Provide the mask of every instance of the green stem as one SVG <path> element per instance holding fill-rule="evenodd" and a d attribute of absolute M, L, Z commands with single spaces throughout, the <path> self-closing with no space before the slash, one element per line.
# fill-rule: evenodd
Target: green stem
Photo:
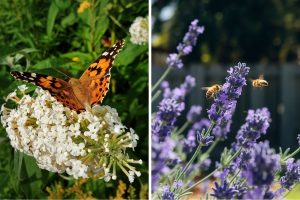
<path fill-rule="evenodd" d="M 223 167 L 221 166 L 217 168 L 209 174 L 202 179 L 195 183 L 191 186 L 182 192 L 183 193 L 185 193 L 192 189 L 196 186 L 210 177 L 217 171 L 221 169 Z M 231 157 L 227 163 L 225 163 L 225 166 L 229 165 L 240 153 L 242 149 L 242 147 L 240 147 L 238 151 Z"/>
<path fill-rule="evenodd" d="M 292 153 L 283 159 L 285 161 L 290 158 L 294 156 L 298 153 L 300 152 L 300 147 L 298 148 Z"/>
<path fill-rule="evenodd" d="M 205 154 L 210 155 L 210 154 L 215 148 L 220 141 L 219 137 L 218 139 L 216 139 L 213 143 L 205 153 Z"/>
<path fill-rule="evenodd" d="M 179 195 L 178 195 L 176 199 L 179 199 L 184 196 L 192 194 L 192 192 L 185 192 L 187 193 L 183 193 Z"/>
<path fill-rule="evenodd" d="M 229 185 L 231 185 L 234 180 L 239 174 L 241 170 L 241 167 L 238 171 L 229 182 Z"/>
<path fill-rule="evenodd" d="M 209 128 L 206 132 L 205 135 L 206 136 L 208 136 L 212 130 L 215 124 L 214 120 L 213 122 L 212 120 Z"/>
<path fill-rule="evenodd" d="M 128 33 L 127 29 L 125 29 L 122 25 L 115 17 L 110 14 L 108 14 L 109 18 L 118 26 L 127 34 L 129 35 L 129 31 Z"/>
<path fill-rule="evenodd" d="M 214 173 L 221 169 L 223 167 L 219 167 L 217 168 L 209 174 L 197 182 L 195 183 L 191 186 L 183 191 L 182 193 L 185 193 L 189 191 L 202 182 L 206 180 L 211 177 Z"/>
<path fill-rule="evenodd" d="M 225 163 L 225 166 L 227 166 L 239 155 L 243 148 L 242 145 L 235 154 L 231 157 L 227 163 Z"/>
<path fill-rule="evenodd" d="M 184 124 L 184 125 L 175 133 L 179 135 L 180 134 L 184 131 L 186 130 L 186 129 L 190 124 L 189 120 L 188 122 L 187 120 Z"/>
<path fill-rule="evenodd" d="M 161 90 L 158 90 L 152 97 L 151 102 L 153 102 L 160 96 L 161 92 Z"/>
<path fill-rule="evenodd" d="M 201 149 L 202 145 L 200 144 L 199 144 L 191 159 L 189 161 L 181 172 L 176 179 L 177 180 L 179 180 L 185 172 L 186 172 L 190 165 L 191 165 L 198 155 Z M 213 121 L 212 121 L 210 126 L 208 130 L 206 131 L 205 136 L 209 135 L 211 131 L 215 124 Z M 201 133 L 202 135 L 205 131 L 205 130 L 204 128 Z"/>
<path fill-rule="evenodd" d="M 162 81 L 164 80 L 167 75 L 168 75 L 172 68 L 170 67 L 168 67 L 164 73 L 160 78 L 154 85 L 152 88 L 152 92 L 154 92 Z"/>

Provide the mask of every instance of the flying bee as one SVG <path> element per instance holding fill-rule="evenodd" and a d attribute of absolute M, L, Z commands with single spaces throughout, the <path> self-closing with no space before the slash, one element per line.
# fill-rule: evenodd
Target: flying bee
<path fill-rule="evenodd" d="M 222 86 L 223 85 L 215 84 L 209 87 L 202 87 L 203 90 L 207 90 L 206 94 L 206 98 L 209 99 L 214 97 L 215 95 L 216 94 L 221 90 Z"/>
<path fill-rule="evenodd" d="M 258 79 L 253 80 L 249 80 L 252 81 L 253 88 L 254 87 L 260 88 L 268 86 L 268 83 L 265 79 L 264 81 L 264 76 L 262 75 L 260 75 Z"/>

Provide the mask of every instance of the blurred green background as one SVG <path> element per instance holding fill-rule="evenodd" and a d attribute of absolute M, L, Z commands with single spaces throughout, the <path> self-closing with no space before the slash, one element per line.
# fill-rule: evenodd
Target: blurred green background
<path fill-rule="evenodd" d="M 44 198 L 48 197 L 53 198 L 95 198 L 100 199 L 120 196 L 130 198 L 147 198 L 148 183 L 148 45 L 135 45 L 130 42 L 129 27 L 137 16 L 147 17 L 148 13 L 148 2 L 137 0 L 130 1 L 122 0 L 101 0 L 97 1 L 61 0 L 44 1 L 40 0 L 1 0 L 0 5 L 0 97 L 0 104 L 2 105 L 7 94 L 13 91 L 17 86 L 24 82 L 14 80 L 9 74 L 11 70 L 37 72 L 63 78 L 69 76 L 78 78 L 96 58 L 116 41 L 125 38 L 126 44 L 122 52 L 118 55 L 112 71 L 112 78 L 109 92 L 106 96 L 103 104 L 116 108 L 124 125 L 128 127 L 132 127 L 139 136 L 138 145 L 134 152 L 128 152 L 132 158 L 143 160 L 143 165 L 137 168 L 143 173 L 130 187 L 127 177 L 120 172 L 118 178 L 124 182 L 112 181 L 107 183 L 102 180 L 82 180 L 78 181 L 39 169 L 35 162 L 32 158 L 15 151 L 11 147 L 4 128 L 1 125 L 0 134 L 0 198 Z"/>

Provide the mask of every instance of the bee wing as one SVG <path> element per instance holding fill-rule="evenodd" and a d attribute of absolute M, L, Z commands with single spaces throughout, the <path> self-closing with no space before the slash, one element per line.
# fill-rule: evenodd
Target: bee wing
<path fill-rule="evenodd" d="M 260 74 L 258 79 L 264 80 L 264 75 L 262 74 Z"/>
<path fill-rule="evenodd" d="M 209 90 L 210 87 L 203 87 L 200 89 L 205 90 Z"/>

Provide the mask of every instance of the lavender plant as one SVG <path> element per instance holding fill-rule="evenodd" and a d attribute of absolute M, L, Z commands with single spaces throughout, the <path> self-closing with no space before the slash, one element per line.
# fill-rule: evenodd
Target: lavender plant
<path fill-rule="evenodd" d="M 229 68 L 227 76 L 219 91 L 215 94 L 212 102 L 207 111 L 208 118 L 200 118 L 204 109 L 199 105 L 193 105 L 189 108 L 186 108 L 185 97 L 196 83 L 196 77 L 186 76 L 185 82 L 178 87 L 171 89 L 168 82 L 164 80 L 171 68 L 179 70 L 184 67 L 181 57 L 190 54 L 198 36 L 203 33 L 204 28 L 198 25 L 198 21 L 194 20 L 191 24 L 188 31 L 183 40 L 177 47 L 178 52 L 170 54 L 166 60 L 168 67 L 166 71 L 154 86 L 153 90 L 155 99 L 162 95 L 162 99 L 159 104 L 157 112 L 153 113 L 152 124 L 152 192 L 154 198 L 163 199 L 181 199 L 197 190 L 213 177 L 217 178 L 212 187 L 206 189 L 207 195 L 219 199 L 266 199 L 281 198 L 300 181 L 300 160 L 295 160 L 293 157 L 300 152 L 300 147 L 293 152 L 279 150 L 279 154 L 270 146 L 269 141 L 260 141 L 261 136 L 266 134 L 271 122 L 271 114 L 267 108 L 249 109 L 244 123 L 237 133 L 232 133 L 231 129 L 232 118 L 238 105 L 238 99 L 241 95 L 250 69 L 244 62 Z M 236 140 L 232 143 L 230 149 L 225 147 L 213 171 L 207 172 L 211 164 L 210 155 L 220 142 L 226 141 L 228 134 L 236 134 Z M 176 121 L 185 109 L 188 109 L 186 121 L 182 126 L 178 127 Z M 297 138 L 300 146 L 300 133 Z M 160 84 L 161 88 L 157 89 Z"/>

